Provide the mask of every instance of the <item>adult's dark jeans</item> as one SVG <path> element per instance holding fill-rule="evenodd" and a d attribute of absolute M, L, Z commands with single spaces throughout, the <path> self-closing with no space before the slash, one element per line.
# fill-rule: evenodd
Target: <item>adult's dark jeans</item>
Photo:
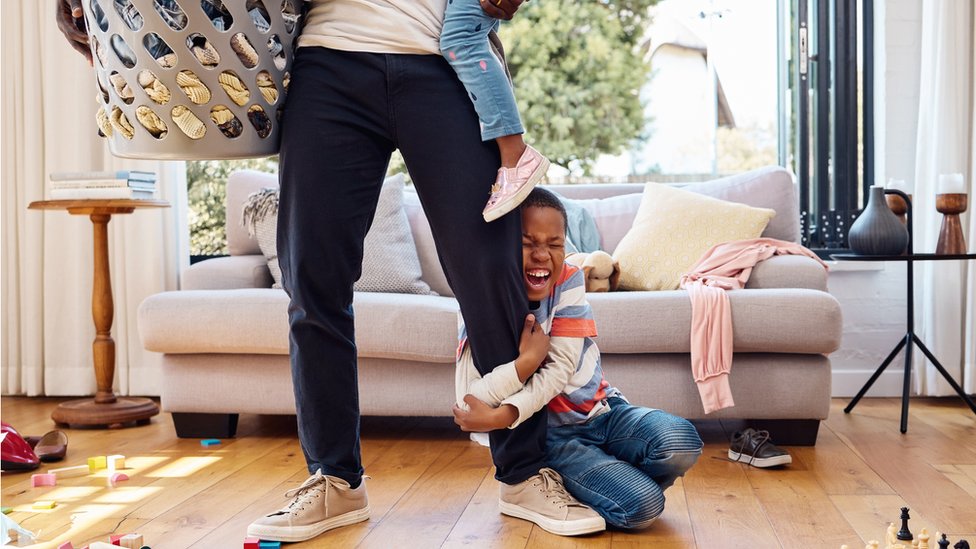
<path fill-rule="evenodd" d="M 500 162 L 495 142 L 481 142 L 478 118 L 456 74 L 441 56 L 361 53 L 310 47 L 298 49 L 282 121 L 278 248 L 284 288 L 289 293 L 290 352 L 300 440 L 311 473 L 317 469 L 357 485 L 363 473 L 360 456 L 357 351 L 354 337 L 353 284 L 360 277 L 364 237 L 371 223 L 392 150 L 400 149 L 427 216 L 445 273 L 463 312 L 476 367 L 482 374 L 517 357 L 520 332 L 528 306 L 522 281 L 520 217 L 515 214 L 487 224 L 481 215 Z M 514 429 L 491 432 L 491 448 L 498 480 L 512 484 L 523 481 L 544 466 L 546 424 L 543 412 Z"/>

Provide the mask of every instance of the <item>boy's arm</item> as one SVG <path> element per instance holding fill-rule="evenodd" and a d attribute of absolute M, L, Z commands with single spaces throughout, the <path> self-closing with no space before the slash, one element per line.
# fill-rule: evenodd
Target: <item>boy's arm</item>
<path fill-rule="evenodd" d="M 457 360 L 456 371 L 456 404 L 463 409 L 467 409 L 464 399 L 465 395 L 470 394 L 493 408 L 498 407 L 503 400 L 519 391 L 522 387 L 516 368 L 516 362 L 512 361 L 498 366 L 484 376 L 480 375 L 475 366 L 469 345 L 465 345 Z"/>
<path fill-rule="evenodd" d="M 511 405 L 518 411 L 518 418 L 507 428 L 514 428 L 545 407 L 551 400 L 564 391 L 569 381 L 577 370 L 584 345 L 584 338 L 574 337 L 551 337 L 549 354 L 546 364 L 530 377 L 521 390 L 502 400 L 500 405 Z"/>

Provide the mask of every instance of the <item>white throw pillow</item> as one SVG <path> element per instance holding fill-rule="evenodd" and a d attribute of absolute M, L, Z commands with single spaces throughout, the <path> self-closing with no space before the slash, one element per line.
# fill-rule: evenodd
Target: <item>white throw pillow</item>
<path fill-rule="evenodd" d="M 383 184 L 372 224 L 365 238 L 361 278 L 354 284 L 354 290 L 361 292 L 432 294 L 429 285 L 421 279 L 421 268 L 409 222 L 403 208 L 404 174 L 397 174 L 386 179 Z M 278 189 L 267 188 L 251 194 L 244 206 L 244 223 L 256 238 L 274 279 L 274 288 L 281 288 L 281 275 L 276 248 L 278 200 Z"/>

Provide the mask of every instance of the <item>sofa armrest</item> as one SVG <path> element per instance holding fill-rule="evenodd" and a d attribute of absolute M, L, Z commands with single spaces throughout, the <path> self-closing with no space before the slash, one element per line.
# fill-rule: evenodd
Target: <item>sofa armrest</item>
<path fill-rule="evenodd" d="M 759 262 L 754 268 L 745 287 L 751 289 L 770 288 L 800 288 L 827 291 L 827 269 L 814 259 L 805 256 L 793 255 L 775 255 L 764 261 Z"/>
<path fill-rule="evenodd" d="M 181 290 L 207 290 L 253 288 L 271 288 L 273 280 L 265 258 L 261 255 L 239 255 L 208 259 L 192 265 L 184 272 L 181 285 Z"/>

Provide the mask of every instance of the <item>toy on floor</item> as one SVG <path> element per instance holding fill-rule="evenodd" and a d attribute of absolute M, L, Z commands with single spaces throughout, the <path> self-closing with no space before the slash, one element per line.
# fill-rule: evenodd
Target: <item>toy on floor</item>
<path fill-rule="evenodd" d="M 576 253 L 568 255 L 565 261 L 584 270 L 586 292 L 600 292 L 615 291 L 619 284 L 620 269 L 619 264 L 614 258 L 604 251 L 596 251 L 588 253 Z"/>
<path fill-rule="evenodd" d="M 221 444 L 221 441 L 218 439 L 202 439 L 200 442 L 201 445 L 207 447 Z"/>
<path fill-rule="evenodd" d="M 930 544 L 930 537 L 926 528 L 920 530 L 917 540 L 908 527 L 909 513 L 909 508 L 902 506 L 900 515 L 901 525 L 900 529 L 895 523 L 889 523 L 885 537 L 885 544 L 883 548 L 878 540 L 871 540 L 865 545 L 865 549 L 933 549 Z M 945 534 L 936 533 L 938 549 L 948 549 L 950 542 Z M 971 549 L 967 540 L 960 540 L 952 547 L 956 549 Z M 850 549 L 848 545 L 842 545 L 840 549 Z"/>

